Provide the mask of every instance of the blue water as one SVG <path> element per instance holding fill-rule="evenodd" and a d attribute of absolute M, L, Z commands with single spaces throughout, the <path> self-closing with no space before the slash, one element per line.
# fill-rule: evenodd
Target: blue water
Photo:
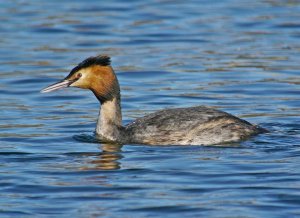
<path fill-rule="evenodd" d="M 223 217 L 264 217 L 300 217 L 300 52 L 300 3 L 296 1 L 267 0 L 249 1 L 228 0 L 220 1 L 124 1 L 120 0 L 108 1 L 27 1 L 1 1 L 0 14 L 0 172 L 0 217 Z M 72 88 L 48 94 L 38 93 L 42 88 L 64 77 L 78 63 L 87 57 L 97 54 L 109 54 L 121 85 L 124 124 L 145 114 L 164 108 L 200 105 L 209 105 L 236 115 L 267 128 L 271 133 L 256 136 L 247 141 L 219 147 L 183 146 L 155 146 L 133 145 L 116 146 L 93 141 L 93 133 L 98 113 L 99 104 L 91 92 Z"/>

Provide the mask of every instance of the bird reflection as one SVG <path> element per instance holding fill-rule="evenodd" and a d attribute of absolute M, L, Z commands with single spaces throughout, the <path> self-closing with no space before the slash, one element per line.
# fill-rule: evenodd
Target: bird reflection
<path fill-rule="evenodd" d="M 121 151 L 122 145 L 112 144 L 102 144 L 99 148 L 103 151 L 97 154 L 93 153 L 86 154 L 86 155 L 91 157 L 92 158 L 88 159 L 85 167 L 81 167 L 82 170 L 113 170 L 120 169 L 122 164 L 118 161 L 123 158 L 123 155 L 121 155 Z"/>

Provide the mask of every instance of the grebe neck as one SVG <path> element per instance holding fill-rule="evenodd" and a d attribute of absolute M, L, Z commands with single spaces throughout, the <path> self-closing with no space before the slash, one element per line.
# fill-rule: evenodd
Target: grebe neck
<path fill-rule="evenodd" d="M 121 134 L 122 126 L 122 117 L 120 101 L 120 97 L 119 96 L 115 97 L 114 97 L 110 100 L 102 101 L 101 103 L 101 107 L 99 113 L 98 121 L 97 122 L 96 133 L 105 140 L 112 141 L 118 141 L 122 138 Z"/>

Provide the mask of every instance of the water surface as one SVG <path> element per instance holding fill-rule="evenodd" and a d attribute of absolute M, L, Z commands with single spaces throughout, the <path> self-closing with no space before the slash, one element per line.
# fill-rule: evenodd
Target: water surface
<path fill-rule="evenodd" d="M 253 2 L 232 0 L 220 1 L 124 1 L 118 0 L 102 2 L 94 1 L 18 1 L 1 2 L 0 13 L 1 26 L 0 56 L 0 217 L 66 217 L 72 215 L 76 217 L 281 217 L 300 217 L 300 120 L 299 97 L 300 45 L 300 5 L 297 1 L 263 0 Z M 142 115 L 167 107 L 185 107 L 197 105 L 209 105 L 234 114 L 270 130 L 268 134 L 260 135 L 244 142 L 216 147 L 186 146 L 157 146 L 132 145 L 116 146 L 93 141 L 93 134 L 100 104 L 89 91 L 70 89 L 48 94 L 40 94 L 39 90 L 63 77 L 79 62 L 85 58 L 99 53 L 112 56 L 113 66 L 119 78 L 122 90 L 122 105 L 125 124 Z"/>

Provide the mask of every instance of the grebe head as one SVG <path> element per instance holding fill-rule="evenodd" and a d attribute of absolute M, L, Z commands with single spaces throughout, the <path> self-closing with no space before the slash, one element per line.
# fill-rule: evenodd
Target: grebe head
<path fill-rule="evenodd" d="M 90 89 L 95 95 L 99 100 L 102 103 L 115 97 L 119 97 L 120 88 L 119 87 L 118 81 L 110 64 L 110 57 L 102 55 L 98 55 L 100 56 L 90 57 L 86 59 L 73 68 L 67 77 L 61 81 L 53 84 L 41 90 L 42 93 L 54 91 L 62 88 L 71 87 L 76 87 L 84 89 Z"/>

